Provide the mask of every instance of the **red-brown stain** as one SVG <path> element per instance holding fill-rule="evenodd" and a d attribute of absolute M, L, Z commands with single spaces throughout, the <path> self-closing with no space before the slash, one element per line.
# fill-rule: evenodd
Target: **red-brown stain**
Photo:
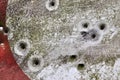
<path fill-rule="evenodd" d="M 28 76 L 24 74 L 24 73 L 17 64 L 14 58 L 11 50 L 10 49 L 9 43 L 8 40 L 7 35 L 3 35 L 5 34 L 1 31 L 0 32 L 0 41 L 5 45 L 1 45 L 0 43 L 0 80 L 31 80 L 27 77 Z M 0 0 L 0 22 L 2 22 L 3 26 L 1 27 L 5 27 L 5 26 L 6 18 L 5 20 L 6 16 L 6 9 L 8 0 Z"/>

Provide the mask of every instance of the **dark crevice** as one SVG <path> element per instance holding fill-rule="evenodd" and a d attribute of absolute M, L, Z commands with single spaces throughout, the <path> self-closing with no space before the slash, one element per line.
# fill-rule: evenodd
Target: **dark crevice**
<path fill-rule="evenodd" d="M 4 30 L 5 33 L 9 33 L 9 31 L 10 31 L 8 27 L 5 27 Z"/>

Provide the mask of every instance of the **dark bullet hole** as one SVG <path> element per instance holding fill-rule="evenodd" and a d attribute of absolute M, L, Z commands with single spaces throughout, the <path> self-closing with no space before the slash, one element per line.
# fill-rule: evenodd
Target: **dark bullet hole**
<path fill-rule="evenodd" d="M 97 30 L 93 29 L 89 31 L 88 30 L 88 34 L 85 39 L 94 41 L 98 41 L 100 36 L 100 35 Z"/>
<path fill-rule="evenodd" d="M 82 30 L 81 34 L 84 38 L 88 33 L 89 32 L 83 31 Z"/>
<path fill-rule="evenodd" d="M 104 30 L 106 28 L 106 24 L 103 23 L 99 25 L 100 30 Z"/>
<path fill-rule="evenodd" d="M 32 62 L 34 66 L 36 66 L 40 64 L 40 62 L 38 58 L 34 58 Z"/>
<path fill-rule="evenodd" d="M 9 32 L 9 28 L 7 27 L 5 27 L 4 30 L 5 33 L 8 33 Z"/>
<path fill-rule="evenodd" d="M 83 28 L 88 28 L 89 24 L 90 23 L 86 23 L 82 24 Z"/>
<path fill-rule="evenodd" d="M 78 64 L 77 68 L 79 69 L 77 70 L 80 70 L 84 68 L 86 66 L 83 64 Z"/>
<path fill-rule="evenodd" d="M 71 62 L 75 60 L 76 60 L 77 56 L 78 55 L 72 55 L 69 57 L 69 61 L 71 61 Z"/>
<path fill-rule="evenodd" d="M 50 6 L 55 6 L 55 2 L 53 1 L 51 1 L 50 4 Z"/>
<path fill-rule="evenodd" d="M 22 42 L 20 44 L 20 48 L 22 49 L 26 49 L 27 45 L 26 43 Z"/>
<path fill-rule="evenodd" d="M 71 55 L 70 58 L 72 59 L 76 59 L 78 57 L 75 55 Z"/>
<path fill-rule="evenodd" d="M 49 7 L 55 6 L 55 0 L 51 0 L 49 4 L 51 6 Z"/>
<path fill-rule="evenodd" d="M 100 35 L 97 30 L 93 29 L 89 30 L 88 32 L 84 31 L 81 32 L 82 37 L 86 42 L 86 40 L 89 41 L 98 41 L 100 36 Z"/>
<path fill-rule="evenodd" d="M 91 36 L 93 40 L 94 39 L 96 38 L 96 34 L 92 34 Z"/>

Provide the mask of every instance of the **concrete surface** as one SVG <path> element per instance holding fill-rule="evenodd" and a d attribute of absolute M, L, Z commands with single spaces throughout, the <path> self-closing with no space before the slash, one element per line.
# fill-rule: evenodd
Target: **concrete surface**
<path fill-rule="evenodd" d="M 9 33 L 8 33 L 10 45 L 15 57 L 17 62 L 23 71 L 33 80 L 120 80 L 120 43 L 120 21 L 119 23 L 120 17 L 120 0 L 14 0 L 10 0 L 7 9 L 7 25 L 10 29 Z"/>

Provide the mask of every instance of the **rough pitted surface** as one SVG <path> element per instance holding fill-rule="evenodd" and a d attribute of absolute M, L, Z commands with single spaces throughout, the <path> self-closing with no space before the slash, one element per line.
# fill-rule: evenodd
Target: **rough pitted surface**
<path fill-rule="evenodd" d="M 10 44 L 15 58 L 17 62 L 26 74 L 33 80 L 120 80 L 120 68 L 119 70 L 120 64 L 119 56 L 120 54 L 120 22 L 119 24 L 120 16 L 120 0 L 13 0 L 9 1 L 7 12 L 7 25 L 10 29 L 10 32 L 8 34 Z"/>

